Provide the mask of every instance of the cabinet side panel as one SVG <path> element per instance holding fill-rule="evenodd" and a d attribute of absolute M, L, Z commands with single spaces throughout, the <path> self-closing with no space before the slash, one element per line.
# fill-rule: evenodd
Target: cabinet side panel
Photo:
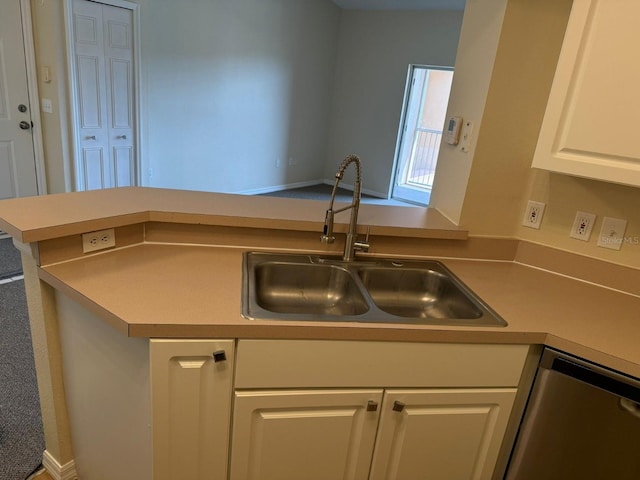
<path fill-rule="evenodd" d="M 122 480 L 152 480 L 149 384 L 148 339 L 127 338 L 99 318 L 56 290 L 56 300 L 60 324 L 60 335 L 63 354 L 64 381 L 68 407 L 76 468 L 79 478 L 112 478 Z"/>

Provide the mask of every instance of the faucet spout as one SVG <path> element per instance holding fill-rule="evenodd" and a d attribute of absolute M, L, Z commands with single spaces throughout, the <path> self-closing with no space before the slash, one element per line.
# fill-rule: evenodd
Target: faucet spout
<path fill-rule="evenodd" d="M 322 243 L 332 243 L 335 239 L 333 232 L 334 216 L 337 213 L 351 209 L 351 213 L 348 232 L 346 236 L 343 258 L 344 261 L 351 261 L 355 258 L 355 250 L 368 251 L 369 247 L 368 242 L 357 242 L 357 221 L 361 195 L 361 163 L 358 156 L 353 154 L 346 157 L 340 165 L 335 175 L 335 182 L 333 188 L 329 207 L 326 212 L 324 230 L 321 239 Z M 354 191 L 351 205 L 337 210 L 334 209 L 334 205 L 335 197 L 339 184 L 342 179 L 347 168 L 352 163 L 354 164 L 356 176 L 354 184 Z"/>

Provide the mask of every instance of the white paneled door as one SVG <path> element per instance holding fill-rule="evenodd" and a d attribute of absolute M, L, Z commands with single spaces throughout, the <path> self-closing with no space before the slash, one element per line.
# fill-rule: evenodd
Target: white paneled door
<path fill-rule="evenodd" d="M 19 0 L 8 0 L 2 2 L 0 17 L 0 199 L 37 195 L 38 191 L 31 118 L 28 90 L 20 5 Z"/>
<path fill-rule="evenodd" d="M 134 68 L 132 18 L 132 10 L 83 0 L 73 0 L 73 21 L 76 85 L 78 152 L 76 160 L 77 190 L 87 190 L 136 185 L 136 171 L 134 117 Z"/>

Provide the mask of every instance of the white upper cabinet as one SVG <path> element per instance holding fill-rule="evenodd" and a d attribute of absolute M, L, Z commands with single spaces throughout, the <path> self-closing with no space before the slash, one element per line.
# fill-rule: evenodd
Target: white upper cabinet
<path fill-rule="evenodd" d="M 638 137 L 640 106 L 640 57 L 638 53 L 640 42 L 640 30 L 637 23 L 640 18 L 640 0 L 574 0 L 572 9 L 532 165 L 534 167 L 577 176 L 636 186 L 640 186 L 640 143 Z"/>

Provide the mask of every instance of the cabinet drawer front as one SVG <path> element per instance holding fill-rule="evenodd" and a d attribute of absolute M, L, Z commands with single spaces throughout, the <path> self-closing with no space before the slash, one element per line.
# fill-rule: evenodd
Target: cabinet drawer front
<path fill-rule="evenodd" d="M 518 385 L 529 347 L 525 345 L 501 345 L 379 342 L 293 340 L 239 340 L 236 370 L 236 388 L 358 387 L 418 387 L 422 386 L 445 387 L 463 386 L 468 387 L 482 386 L 511 387 Z"/>

